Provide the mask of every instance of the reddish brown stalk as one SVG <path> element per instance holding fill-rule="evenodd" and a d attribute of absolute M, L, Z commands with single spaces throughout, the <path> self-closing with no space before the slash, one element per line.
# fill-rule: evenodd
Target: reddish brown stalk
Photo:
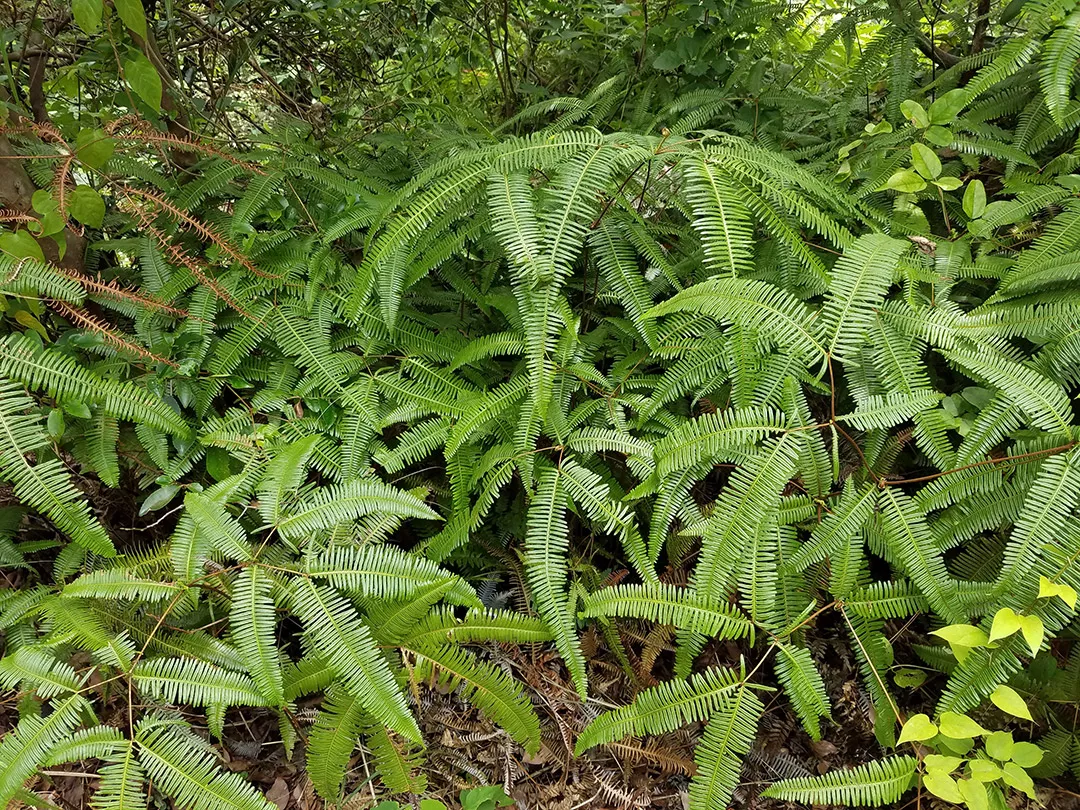
<path fill-rule="evenodd" d="M 211 227 L 188 214 L 157 194 L 125 185 L 121 187 L 125 193 L 134 194 L 150 202 L 162 212 L 170 216 L 181 224 L 210 242 L 214 244 L 234 261 L 252 273 L 262 278 L 278 278 L 279 276 L 266 273 L 258 268 L 223 236 Z"/>
<path fill-rule="evenodd" d="M 6 222 L 25 223 L 38 221 L 37 218 L 29 214 L 23 213 L 13 209 L 0 209 L 0 222 Z"/>
<path fill-rule="evenodd" d="M 84 311 L 75 308 L 65 302 L 48 299 L 50 307 L 78 326 L 88 331 L 101 335 L 104 340 L 116 348 L 135 354 L 151 361 L 167 365 L 175 369 L 179 367 L 176 362 L 158 355 L 126 338 L 113 330 L 109 324 Z"/>
<path fill-rule="evenodd" d="M 74 160 L 74 155 L 67 155 L 60 161 L 55 170 L 53 182 L 55 186 L 58 212 L 68 224 L 82 236 L 82 228 L 70 222 L 66 212 L 66 202 L 69 176 L 71 167 Z"/>
<path fill-rule="evenodd" d="M 190 139 L 163 133 L 141 133 L 135 134 L 113 136 L 119 141 L 146 143 L 165 145 L 177 150 L 197 153 L 221 159 L 238 166 L 254 174 L 264 176 L 268 173 L 257 164 L 234 157 L 223 151 Z"/>
<path fill-rule="evenodd" d="M 62 274 L 78 283 L 89 292 L 119 300 L 129 301 L 139 306 L 181 318 L 191 317 L 188 312 L 133 290 L 122 288 L 114 281 L 106 281 L 86 275 L 75 270 L 61 269 Z"/>
<path fill-rule="evenodd" d="M 142 209 L 135 209 L 142 213 L 141 219 L 143 227 L 166 253 L 173 263 L 186 268 L 195 276 L 197 280 L 209 289 L 221 300 L 240 314 L 248 318 L 252 317 L 221 284 L 204 271 L 204 267 L 193 257 L 189 256 L 183 249 L 173 243 L 159 230 L 151 224 Z"/>

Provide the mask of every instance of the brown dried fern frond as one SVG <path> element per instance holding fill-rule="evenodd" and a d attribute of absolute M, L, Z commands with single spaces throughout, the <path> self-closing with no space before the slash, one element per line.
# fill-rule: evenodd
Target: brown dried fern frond
<path fill-rule="evenodd" d="M 195 233 L 213 244 L 232 260 L 257 276 L 269 279 L 281 278 L 279 275 L 267 273 L 259 269 L 226 238 L 210 226 L 187 213 L 158 194 L 125 185 L 121 187 L 125 194 L 129 195 L 133 194 L 148 201 L 162 213 L 177 221 L 180 225 Z M 138 205 L 131 201 L 131 207 L 138 209 Z"/>
<path fill-rule="evenodd" d="M 142 357 L 153 362 L 165 364 L 175 369 L 179 367 L 174 361 L 156 354 L 132 341 L 123 335 L 113 330 L 110 324 L 84 311 L 71 306 L 65 302 L 49 299 L 48 303 L 51 308 L 76 325 L 86 330 L 100 335 L 106 343 L 116 348 Z"/>
<path fill-rule="evenodd" d="M 186 318 L 191 317 L 188 311 L 175 307 L 135 290 L 123 288 L 114 280 L 106 281 L 99 278 L 95 278 L 72 269 L 61 269 L 62 274 L 83 286 L 88 292 L 117 300 L 127 301 L 144 308 L 179 318 Z"/>

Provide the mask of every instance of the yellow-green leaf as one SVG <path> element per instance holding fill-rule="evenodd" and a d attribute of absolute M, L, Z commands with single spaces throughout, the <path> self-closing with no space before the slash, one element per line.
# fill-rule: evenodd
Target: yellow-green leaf
<path fill-rule="evenodd" d="M 957 739 L 973 737 L 990 733 L 970 717 L 953 712 L 943 712 L 939 719 L 939 724 L 940 733 L 946 736 Z"/>
<path fill-rule="evenodd" d="M 964 797 L 960 792 L 955 781 L 946 774 L 936 772 L 926 774 L 923 778 L 923 784 L 930 793 L 946 801 L 960 803 L 964 801 Z"/>
<path fill-rule="evenodd" d="M 911 716 L 904 724 L 896 744 L 917 741 L 924 741 L 932 738 L 937 735 L 938 729 L 926 714 L 921 713 Z"/>
<path fill-rule="evenodd" d="M 146 20 L 141 0 L 113 0 L 114 8 L 126 27 L 140 37 L 146 39 Z"/>
<path fill-rule="evenodd" d="M 1002 731 L 997 731 L 987 736 L 985 743 L 985 750 L 988 755 L 1000 761 L 1006 761 L 1011 760 L 1014 746 L 1013 737 L 1010 732 Z"/>
<path fill-rule="evenodd" d="M 988 810 L 989 804 L 986 789 L 982 782 L 972 779 L 968 780 L 961 780 L 958 785 L 960 791 L 969 809 L 970 810 Z"/>
<path fill-rule="evenodd" d="M 966 761 L 959 757 L 948 756 L 937 754 L 929 754 L 924 757 L 923 762 L 928 772 L 937 772 L 949 774 L 961 766 Z"/>
<path fill-rule="evenodd" d="M 1033 719 L 1027 704 L 1015 690 L 1005 685 L 999 685 L 990 696 L 991 702 L 1001 710 L 1013 716 L 1029 720 Z"/>
<path fill-rule="evenodd" d="M 76 23 L 85 33 L 93 35 L 100 29 L 103 15 L 103 0 L 72 0 L 72 14 Z"/>
<path fill-rule="evenodd" d="M 1003 772 L 1003 780 L 1010 786 L 1024 793 L 1034 800 L 1036 798 L 1032 779 L 1021 766 L 1014 762 L 1009 762 L 1004 765 Z"/>
<path fill-rule="evenodd" d="M 1012 610 L 1006 607 L 999 610 L 994 617 L 989 637 L 990 642 L 1005 638 L 1017 632 L 1021 627 L 1020 617 Z"/>
<path fill-rule="evenodd" d="M 977 219 L 981 217 L 986 209 L 986 196 L 984 184 L 979 180 L 976 179 L 969 182 L 963 198 L 963 210 L 971 219 Z"/>
<path fill-rule="evenodd" d="M 1055 596 L 1059 597 L 1071 608 L 1075 609 L 1077 600 L 1077 594 L 1076 590 L 1065 584 L 1059 584 L 1051 582 L 1046 576 L 1040 576 L 1040 586 L 1038 598 L 1051 598 Z"/>
<path fill-rule="evenodd" d="M 1031 650 L 1033 656 L 1037 654 L 1044 638 L 1045 630 L 1042 620 L 1038 616 L 1032 615 L 1020 616 L 1021 631 Z"/>
<path fill-rule="evenodd" d="M 991 782 L 1001 778 L 1002 772 L 1001 768 L 996 763 L 983 759 L 974 759 L 969 763 L 969 767 L 971 778 L 981 782 Z"/>
<path fill-rule="evenodd" d="M 924 144 L 920 143 L 916 143 L 911 145 L 912 164 L 917 172 L 925 178 L 929 180 L 935 179 L 940 175 L 942 167 L 940 160 L 934 151 Z"/>
<path fill-rule="evenodd" d="M 1033 743 L 1027 742 L 1022 742 L 1014 744 L 1011 756 L 1011 760 L 1018 765 L 1025 768 L 1030 768 L 1039 764 L 1043 758 L 1044 754 L 1043 750 Z"/>
<path fill-rule="evenodd" d="M 908 169 L 895 172 L 886 182 L 885 188 L 897 191 L 903 193 L 911 193 L 923 190 L 926 186 L 926 182 L 919 175 Z"/>
<path fill-rule="evenodd" d="M 156 111 L 160 111 L 161 105 L 162 82 L 159 73 L 146 56 L 141 53 L 136 53 L 131 59 L 124 61 L 124 73 L 128 84 L 135 93 L 149 106 Z"/>

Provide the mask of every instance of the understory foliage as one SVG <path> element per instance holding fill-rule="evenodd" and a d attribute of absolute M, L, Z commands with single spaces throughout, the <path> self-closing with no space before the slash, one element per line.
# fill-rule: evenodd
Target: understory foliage
<path fill-rule="evenodd" d="M 676 93 L 668 72 L 689 44 L 665 41 L 651 83 L 614 74 L 578 95 L 551 94 L 495 127 L 407 143 L 343 139 L 331 147 L 295 127 L 227 146 L 166 131 L 168 90 L 145 52 L 146 21 L 136 3 L 75 2 L 75 19 L 92 42 L 120 44 L 131 113 L 58 114 L 56 124 L 9 113 L 4 135 L 37 189 L 31 210 L 5 210 L 0 262 L 0 473 L 9 486 L 0 518 L 0 563 L 18 586 L 0 589 L 0 685 L 20 695 L 18 724 L 0 740 L 0 803 L 42 804 L 30 781 L 44 767 L 96 761 L 98 810 L 144 807 L 156 791 L 184 808 L 273 808 L 243 776 L 221 768 L 213 745 L 234 709 L 275 715 L 286 751 L 301 746 L 314 790 L 331 805 L 344 799 L 355 749 L 363 745 L 385 795 L 424 794 L 422 693 L 454 689 L 528 755 L 541 748 L 541 724 L 524 685 L 489 653 L 500 644 L 551 644 L 580 702 L 598 697 L 582 629 L 598 627 L 614 656 L 631 668 L 617 628 L 628 620 L 670 626 L 675 647 L 667 679 L 616 709 L 605 703 L 575 742 L 577 753 L 694 724 L 701 729 L 688 795 L 692 810 L 728 808 L 767 702 L 783 700 L 815 741 L 830 727 L 833 706 L 807 633 L 827 618 L 843 627 L 872 707 L 881 756 L 854 769 L 773 784 L 765 795 L 818 804 L 888 804 L 916 789 L 971 807 L 1003 807 L 1008 792 L 1080 767 L 1080 729 L 1075 724 L 1080 647 L 1070 650 L 1080 578 L 1080 446 L 1075 399 L 1080 383 L 1080 209 L 1073 66 L 1080 53 L 1080 11 L 1038 0 L 993 12 L 1012 32 L 970 54 L 942 51 L 906 5 L 865 3 L 825 23 L 800 6 L 744 10 L 743 62 L 708 67 L 729 86 Z M 912 674 L 932 673 L 934 708 L 917 720 L 903 707 Z M 138 526 L 112 526 L 102 505 L 115 489 L 142 503 Z M 730 668 L 703 654 L 716 639 L 738 643 L 743 660 Z M 892 641 L 913 623 L 917 641 L 896 661 Z M 100 711 L 120 693 L 128 709 L 119 718 Z M 805 76 L 780 58 L 795 53 L 811 66 Z M 320 695 L 313 726 L 298 714 Z M 1039 746 L 1017 749 L 1008 728 Z M 959 11 L 945 40 L 969 24 Z"/>

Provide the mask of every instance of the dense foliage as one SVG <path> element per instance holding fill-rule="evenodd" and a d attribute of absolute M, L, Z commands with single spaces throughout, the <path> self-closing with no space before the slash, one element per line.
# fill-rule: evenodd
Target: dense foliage
<path fill-rule="evenodd" d="M 697 0 L 663 3 L 239 3 L 216 5 L 77 0 L 16 7 L 8 38 L 0 200 L 0 475 L 2 683 L 19 704 L 0 746 L 0 802 L 46 807 L 39 772 L 77 761 L 101 777 L 91 805 L 102 810 L 154 806 L 160 795 L 187 809 L 274 807 L 243 775 L 222 768 L 215 749 L 230 714 L 275 720 L 278 746 L 301 753 L 313 790 L 330 805 L 355 796 L 354 751 L 379 775 L 370 799 L 422 797 L 428 784 L 421 724 L 427 693 L 451 691 L 502 730 L 508 763 L 548 745 L 530 682 L 498 653 L 511 646 L 555 650 L 549 673 L 591 720 L 580 732 L 553 731 L 577 758 L 688 726 L 699 730 L 688 791 L 691 810 L 728 808 L 770 700 L 788 705 L 811 740 L 828 736 L 836 699 L 827 688 L 817 628 L 833 626 L 862 673 L 858 687 L 879 748 L 847 770 L 775 780 L 760 801 L 885 805 L 925 793 L 977 810 L 1035 793 L 1038 780 L 1080 777 L 1080 646 L 1073 645 L 1080 574 L 1080 454 L 1075 396 L 1080 388 L 1080 102 L 1074 95 L 1080 12 L 1053 0 L 927 6 L 895 0 L 838 7 Z M 613 670 L 635 684 L 631 700 L 611 703 L 600 684 Z M 600 785 L 605 802 L 633 801 L 629 785 Z M 501 790 L 460 801 L 502 804 Z"/>

